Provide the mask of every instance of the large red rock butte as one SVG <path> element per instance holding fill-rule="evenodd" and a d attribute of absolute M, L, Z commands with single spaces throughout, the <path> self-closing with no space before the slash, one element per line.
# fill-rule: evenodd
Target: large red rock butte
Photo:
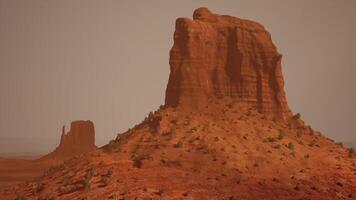
<path fill-rule="evenodd" d="M 81 120 L 77 121 L 72 121 L 69 132 L 65 133 L 65 127 L 63 125 L 61 138 L 59 146 L 51 153 L 44 157 L 56 158 L 60 159 L 67 158 L 87 152 L 95 148 L 95 134 L 94 125 L 92 121 L 88 120 L 86 121 Z"/>
<path fill-rule="evenodd" d="M 292 115 L 287 104 L 284 89 L 284 83 L 281 70 L 281 60 L 282 56 L 277 50 L 271 39 L 270 34 L 265 30 L 263 26 L 255 22 L 230 16 L 213 14 L 206 8 L 198 8 L 193 15 L 193 20 L 186 18 L 178 18 L 176 21 L 176 29 L 174 35 L 174 44 L 170 52 L 170 75 L 168 85 L 166 91 L 166 97 L 165 102 L 167 106 L 184 107 L 190 109 L 205 107 L 210 99 L 229 99 L 257 109 L 261 112 L 274 114 L 278 117 L 285 118 Z"/>

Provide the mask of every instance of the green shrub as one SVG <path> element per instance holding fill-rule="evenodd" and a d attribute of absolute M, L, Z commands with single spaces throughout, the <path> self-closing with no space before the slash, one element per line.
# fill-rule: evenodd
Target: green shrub
<path fill-rule="evenodd" d="M 179 141 L 173 146 L 176 148 L 181 148 L 183 145 L 184 144 L 180 141 Z"/>
<path fill-rule="evenodd" d="M 86 190 L 90 189 L 90 179 L 86 178 L 84 178 L 83 185 L 85 190 Z"/>
<path fill-rule="evenodd" d="M 343 147 L 343 143 L 341 142 L 337 142 L 336 144 L 341 147 Z"/>
<path fill-rule="evenodd" d="M 349 157 L 353 157 L 355 153 L 355 150 L 353 148 L 349 148 L 348 150 L 349 154 Z"/>
<path fill-rule="evenodd" d="M 272 137 L 268 137 L 266 140 L 269 142 L 275 142 L 276 140 L 276 139 Z"/>
<path fill-rule="evenodd" d="M 275 124 L 277 121 L 277 117 L 275 116 L 273 116 L 272 120 Z"/>
<path fill-rule="evenodd" d="M 251 115 L 251 111 L 249 109 L 246 114 L 246 116 L 250 116 Z"/>
<path fill-rule="evenodd" d="M 292 119 L 296 119 L 295 120 L 302 118 L 301 117 L 300 113 L 298 113 L 292 117 L 294 118 Z"/>
<path fill-rule="evenodd" d="M 109 178 L 105 176 L 102 176 L 100 182 L 104 185 L 102 186 L 107 186 L 109 182 Z"/>
<path fill-rule="evenodd" d="M 62 186 L 59 188 L 59 192 L 62 194 L 70 193 L 81 189 L 83 185 L 79 184 L 75 184 L 71 185 Z"/>
<path fill-rule="evenodd" d="M 110 176 L 113 174 L 113 169 L 111 167 L 108 171 L 107 175 Z"/>
<path fill-rule="evenodd" d="M 285 133 L 281 128 L 279 131 L 278 139 L 280 140 L 284 139 L 285 135 Z"/>
<path fill-rule="evenodd" d="M 45 198 L 45 200 L 56 200 L 56 198 L 55 194 L 51 193 L 49 194 L 47 194 Z"/>
<path fill-rule="evenodd" d="M 90 187 L 90 181 L 94 174 L 94 167 L 92 166 L 87 173 L 84 178 L 83 183 L 85 190 L 88 190 Z"/>
<path fill-rule="evenodd" d="M 27 197 L 23 195 L 18 195 L 16 198 L 16 200 L 27 200 Z"/>
<path fill-rule="evenodd" d="M 287 147 L 291 150 L 294 150 L 294 144 L 291 142 L 289 142 Z"/>

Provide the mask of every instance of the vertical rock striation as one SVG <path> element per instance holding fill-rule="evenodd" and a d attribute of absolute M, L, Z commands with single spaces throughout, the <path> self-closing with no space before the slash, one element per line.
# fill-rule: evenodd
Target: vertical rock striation
<path fill-rule="evenodd" d="M 262 112 L 272 113 L 283 118 L 292 115 L 287 104 L 284 89 L 284 83 L 281 70 L 281 61 L 282 55 L 278 53 L 276 47 L 272 42 L 270 34 L 266 31 L 262 25 L 251 21 L 229 16 L 212 14 L 207 8 L 200 8 L 194 11 L 193 20 L 186 18 L 178 18 L 176 21 L 176 29 L 174 35 L 174 44 L 170 52 L 170 75 L 166 91 L 165 105 L 169 106 L 190 108 L 188 109 L 200 108 L 206 105 L 210 99 L 227 99 L 246 104 L 257 109 Z"/>

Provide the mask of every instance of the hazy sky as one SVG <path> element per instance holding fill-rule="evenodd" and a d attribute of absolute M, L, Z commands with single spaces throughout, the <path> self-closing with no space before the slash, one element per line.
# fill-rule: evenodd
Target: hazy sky
<path fill-rule="evenodd" d="M 157 109 L 164 101 L 164 95 L 169 73 L 169 51 L 172 45 L 175 20 L 178 17 L 191 17 L 194 9 L 204 6 L 219 14 L 226 14 L 257 21 L 263 24 L 272 35 L 273 40 L 283 57 L 283 71 L 288 102 L 294 112 L 300 112 L 307 123 L 327 136 L 339 141 L 356 141 L 356 25 L 356 0 L 280 0 L 182 1 L 133 1 L 121 1 L 59 0 L 55 1 L 39 0 L 0 0 L 0 152 L 18 151 L 27 152 L 49 151 L 58 144 L 62 125 L 69 125 L 70 121 L 80 119 L 91 119 L 96 125 L 96 145 L 103 145 L 120 133 L 140 122 L 148 112 Z"/>

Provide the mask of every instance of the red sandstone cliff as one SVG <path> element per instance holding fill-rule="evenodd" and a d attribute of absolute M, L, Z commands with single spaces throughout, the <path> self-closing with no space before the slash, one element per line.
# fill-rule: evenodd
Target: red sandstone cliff
<path fill-rule="evenodd" d="M 292 115 L 287 104 L 283 87 L 284 83 L 281 70 L 281 61 L 282 55 L 278 53 L 276 47 L 272 42 L 270 34 L 266 31 L 262 25 L 251 21 L 229 16 L 213 14 L 206 8 L 198 8 L 193 15 L 193 20 L 186 18 L 178 18 L 176 21 L 176 29 L 174 35 L 174 44 L 170 52 L 170 61 L 171 71 L 167 88 L 165 103 L 169 106 L 182 106 L 189 109 L 205 107 L 211 99 L 218 98 L 229 99 L 239 103 L 243 103 L 255 108 L 262 112 L 272 113 L 280 117 L 286 117 Z"/>
<path fill-rule="evenodd" d="M 94 123 L 89 120 L 87 121 L 72 121 L 69 132 L 65 133 L 65 127 L 63 125 L 61 138 L 59 146 L 51 153 L 44 157 L 54 158 L 59 159 L 66 158 L 81 154 L 89 151 L 95 148 L 95 138 Z"/>

